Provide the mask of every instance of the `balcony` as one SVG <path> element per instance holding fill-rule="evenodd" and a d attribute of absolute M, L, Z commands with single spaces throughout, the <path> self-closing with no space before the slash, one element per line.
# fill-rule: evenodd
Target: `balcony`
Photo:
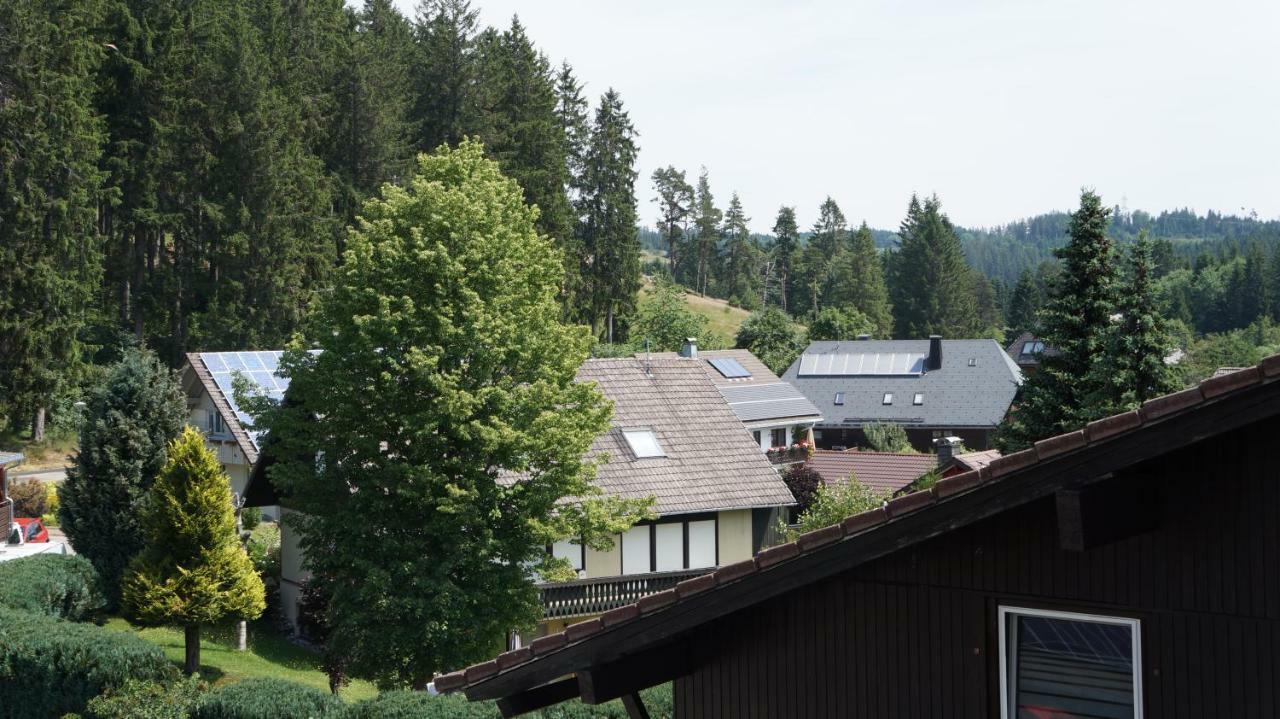
<path fill-rule="evenodd" d="M 714 571 L 713 567 L 699 569 L 671 571 L 576 580 L 565 582 L 541 584 L 539 589 L 544 619 L 561 619 L 595 615 L 633 603 L 643 597 L 673 588 L 679 582 Z"/>
<path fill-rule="evenodd" d="M 810 450 L 809 446 L 805 445 L 793 445 L 788 447 L 784 446 L 771 448 L 766 451 L 767 458 L 775 465 L 783 465 L 800 463 L 805 461 L 809 458 Z"/>

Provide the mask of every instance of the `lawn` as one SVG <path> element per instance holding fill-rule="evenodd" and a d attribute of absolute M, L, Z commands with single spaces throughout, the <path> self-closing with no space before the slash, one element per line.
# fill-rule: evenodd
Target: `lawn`
<path fill-rule="evenodd" d="M 235 650 L 234 626 L 205 627 L 202 633 L 201 650 L 201 676 L 212 684 L 230 683 L 253 677 L 272 677 L 301 683 L 328 691 L 328 680 L 321 668 L 319 655 L 288 641 L 261 624 L 252 624 L 249 629 L 248 651 L 240 652 Z M 106 623 L 109 628 L 130 632 L 162 648 L 168 658 L 180 665 L 184 659 L 184 640 L 182 630 L 174 628 L 142 628 L 133 626 L 123 619 L 113 618 Z M 366 681 L 354 681 L 342 690 L 342 698 L 350 702 L 377 696 L 377 689 Z"/>

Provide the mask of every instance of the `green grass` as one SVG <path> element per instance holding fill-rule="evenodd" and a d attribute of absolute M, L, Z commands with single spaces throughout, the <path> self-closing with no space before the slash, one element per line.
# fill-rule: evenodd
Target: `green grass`
<path fill-rule="evenodd" d="M 254 677 L 271 677 L 297 682 L 328 691 L 328 678 L 321 668 L 320 656 L 288 641 L 263 624 L 250 624 L 248 636 L 248 650 L 244 652 L 235 651 L 235 626 L 204 627 L 202 631 L 200 675 L 214 685 L 231 683 Z M 185 655 L 183 631 L 175 628 L 142 628 L 133 626 L 122 618 L 111 618 L 106 625 L 110 628 L 130 632 L 162 648 L 169 659 L 181 666 Z M 354 681 L 341 692 L 342 699 L 351 702 L 376 696 L 378 692 L 372 684 L 364 681 Z"/>

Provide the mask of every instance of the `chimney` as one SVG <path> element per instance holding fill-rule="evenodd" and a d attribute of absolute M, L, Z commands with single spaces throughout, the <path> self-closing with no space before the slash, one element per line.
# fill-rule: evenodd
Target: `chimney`
<path fill-rule="evenodd" d="M 866 341 L 870 340 L 870 334 L 860 334 L 855 338 L 859 341 Z"/>
<path fill-rule="evenodd" d="M 924 368 L 926 372 L 941 369 L 942 365 L 942 339 L 941 335 L 930 335 L 929 340 L 929 352 L 926 358 Z"/>
<path fill-rule="evenodd" d="M 962 444 L 961 438 L 953 436 L 947 436 L 935 440 L 935 444 L 937 451 L 937 465 L 939 469 L 945 469 L 950 465 L 955 456 L 957 449 L 961 448 Z"/>
<path fill-rule="evenodd" d="M 697 339 L 691 337 L 686 339 L 679 353 L 680 357 L 695 359 L 698 357 L 697 346 Z"/>

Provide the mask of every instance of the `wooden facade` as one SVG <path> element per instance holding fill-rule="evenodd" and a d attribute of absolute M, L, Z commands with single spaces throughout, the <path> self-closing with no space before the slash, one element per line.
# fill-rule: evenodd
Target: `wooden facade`
<path fill-rule="evenodd" d="M 691 639 L 693 672 L 674 681 L 677 717 L 1000 717 L 998 610 L 1003 605 L 1127 617 L 1139 619 L 1144 717 L 1280 717 L 1280 476 L 1268 449 L 1280 430 L 1280 420 L 1272 419 L 1152 459 L 1117 475 L 1110 483 L 1135 488 L 1158 509 L 1152 531 L 1125 531 L 1123 516 L 1112 521 L 1121 538 L 1080 551 L 1065 549 L 1055 497 L 1046 497 L 893 553 L 702 626 Z"/>

